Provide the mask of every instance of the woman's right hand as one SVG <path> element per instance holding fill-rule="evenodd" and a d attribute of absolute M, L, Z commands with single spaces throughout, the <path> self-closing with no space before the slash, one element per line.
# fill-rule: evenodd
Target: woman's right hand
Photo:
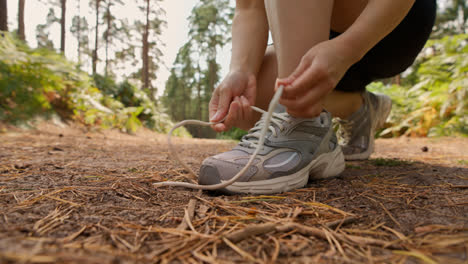
<path fill-rule="evenodd" d="M 226 119 L 221 123 L 211 126 L 215 131 L 220 132 L 226 131 L 235 126 L 243 129 L 248 130 L 255 121 L 254 118 L 254 114 L 251 106 L 255 104 L 256 90 L 256 78 L 254 74 L 236 71 L 237 72 L 230 72 L 213 92 L 209 105 L 209 116 L 211 122 L 218 122 L 226 117 Z"/>

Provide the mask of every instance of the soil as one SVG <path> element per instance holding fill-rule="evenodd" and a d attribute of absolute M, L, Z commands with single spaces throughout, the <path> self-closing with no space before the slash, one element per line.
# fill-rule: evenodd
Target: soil
<path fill-rule="evenodd" d="M 23 131 L 15 129 L 0 133 L 0 263 L 201 263 L 468 263 L 468 138 L 414 138 L 380 139 L 376 141 L 376 151 L 368 161 L 348 162 L 345 171 L 337 178 L 311 182 L 305 188 L 272 196 L 225 195 L 171 187 L 154 188 L 152 183 L 166 180 L 193 181 L 169 155 L 165 136 L 142 130 L 135 135 L 122 134 L 116 131 L 86 132 L 79 128 L 43 124 L 36 130 Z M 203 158 L 228 150 L 236 143 L 232 141 L 189 139 L 175 139 L 177 149 L 184 160 L 197 172 Z"/>

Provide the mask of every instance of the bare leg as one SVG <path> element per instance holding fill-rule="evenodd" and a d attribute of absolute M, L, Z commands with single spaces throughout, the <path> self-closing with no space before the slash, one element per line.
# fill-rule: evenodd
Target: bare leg
<path fill-rule="evenodd" d="M 266 110 L 274 92 L 274 88 L 275 82 L 278 77 L 278 55 L 275 49 L 279 46 L 284 49 L 288 48 L 287 52 L 295 52 L 288 58 L 289 64 L 282 68 L 284 72 L 283 75 L 288 75 L 298 64 L 305 52 L 318 42 L 328 39 L 329 31 L 331 26 L 333 30 L 340 32 L 345 31 L 354 21 L 362 11 L 367 3 L 367 0 L 335 0 L 331 12 L 331 21 L 328 20 L 328 25 L 324 26 L 325 30 L 320 30 L 320 39 L 312 38 L 309 39 L 310 43 L 302 40 L 302 36 L 310 36 L 318 26 L 314 19 L 313 13 L 305 12 L 303 25 L 295 28 L 293 24 L 281 21 L 276 21 L 284 24 L 285 31 L 294 36 L 297 40 L 286 39 L 286 44 L 281 45 L 277 45 L 279 36 L 274 35 L 275 41 L 275 47 L 271 46 L 268 47 L 257 79 L 257 97 L 256 106 Z M 359 109 L 362 103 L 362 98 L 360 93 L 352 93 L 346 92 L 334 91 L 324 100 L 324 107 L 336 117 L 345 118 Z M 294 5 L 283 3 L 282 10 L 287 10 L 293 5 L 295 9 L 306 10 L 301 4 L 298 0 Z M 307 1 L 306 5 L 316 10 L 315 12 L 322 13 L 320 7 L 314 7 L 315 1 Z M 277 16 L 277 14 L 271 14 L 271 10 L 267 12 L 269 16 Z M 268 5 L 276 5 L 279 3 L 266 3 L 268 11 Z M 285 1 L 275 1 L 267 0 L 264 2 L 287 2 Z M 288 13 L 293 14 L 297 10 L 289 10 Z M 323 0 L 319 2 L 328 2 L 327 6 L 332 3 Z M 261 117 L 258 114 L 257 120 Z M 279 34 L 284 38 L 283 34 Z M 293 17 L 298 17 L 298 14 Z"/>
<path fill-rule="evenodd" d="M 333 0 L 297 0 L 292 3 L 291 1 L 273 0 L 265 0 L 265 5 L 270 29 L 273 37 L 278 63 L 278 77 L 283 78 L 288 76 L 295 70 L 304 54 L 312 47 L 318 43 L 329 39 L 332 10 L 333 8 Z"/>

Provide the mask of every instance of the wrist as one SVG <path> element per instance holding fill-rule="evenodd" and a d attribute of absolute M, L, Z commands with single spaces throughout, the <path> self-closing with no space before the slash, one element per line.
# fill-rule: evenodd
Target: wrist
<path fill-rule="evenodd" d="M 336 41 L 339 52 L 343 57 L 348 59 L 349 60 L 351 65 L 356 63 L 362 59 L 367 52 L 369 50 L 363 45 L 362 41 L 360 41 L 355 38 L 349 37 L 346 33 L 346 32 L 334 39 L 334 41 Z"/>
<path fill-rule="evenodd" d="M 248 67 L 231 67 L 228 72 L 227 75 L 244 75 L 248 77 L 252 75 L 255 76 L 256 76 L 255 72 L 251 69 L 248 69 Z"/>

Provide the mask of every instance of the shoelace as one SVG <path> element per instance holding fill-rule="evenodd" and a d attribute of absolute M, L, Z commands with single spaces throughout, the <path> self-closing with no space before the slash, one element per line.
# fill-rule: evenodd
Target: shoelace
<path fill-rule="evenodd" d="M 260 113 L 262 113 L 262 117 L 249 132 L 248 134 L 244 136 L 241 140 L 240 145 L 251 148 L 257 148 L 259 140 L 261 136 L 261 131 L 265 124 L 265 117 L 267 112 L 252 105 L 252 109 Z M 286 112 L 282 113 L 277 113 L 273 112 L 271 120 L 270 125 L 265 125 L 269 127 L 268 128 L 267 132 L 270 131 L 274 137 L 276 135 L 276 131 L 275 126 L 279 128 L 281 132 L 284 128 L 282 121 L 289 121 L 290 117 Z"/>
<path fill-rule="evenodd" d="M 269 124 L 272 122 L 277 125 L 281 125 L 278 121 L 272 120 L 273 114 L 276 118 L 283 119 L 281 114 L 277 114 L 273 112 L 277 105 L 283 91 L 284 87 L 282 84 L 275 93 L 271 101 L 267 112 L 252 105 L 253 110 L 258 111 L 261 113 L 266 113 L 265 117 L 262 122 L 258 122 L 254 128 L 259 129 L 261 124 L 263 124 L 259 134 L 253 133 L 249 135 L 259 139 L 249 143 L 257 147 L 245 166 L 232 178 L 226 182 L 212 185 L 201 185 L 183 182 L 175 182 L 169 181 L 154 183 L 153 185 L 156 187 L 166 186 L 183 187 L 194 189 L 207 190 L 216 190 L 224 188 L 234 183 L 249 169 L 259 152 L 263 147 L 266 135 L 269 130 L 275 133 L 274 128 Z M 186 169 L 189 173 L 195 177 L 197 177 L 194 171 L 180 159 L 171 141 L 172 132 L 179 127 L 186 125 L 197 125 L 208 126 L 223 122 L 224 120 L 217 122 L 207 122 L 196 120 L 186 120 L 176 124 L 169 132 L 167 137 L 169 149 L 171 156 Z"/>

